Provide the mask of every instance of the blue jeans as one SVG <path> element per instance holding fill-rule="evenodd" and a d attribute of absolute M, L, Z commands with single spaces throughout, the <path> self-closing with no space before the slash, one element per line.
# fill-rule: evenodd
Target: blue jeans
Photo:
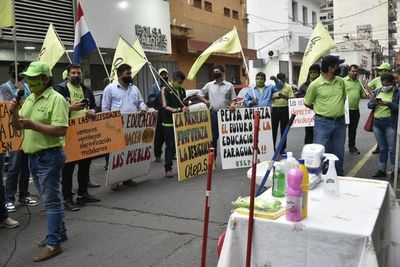
<path fill-rule="evenodd" d="M 6 209 L 5 206 L 5 195 L 3 183 L 3 177 L 4 159 L 4 154 L 0 154 L 0 221 L 2 221 L 8 218 L 8 214 Z"/>
<path fill-rule="evenodd" d="M 64 221 L 64 208 L 61 199 L 60 189 L 61 177 L 61 171 L 64 165 L 65 157 L 63 150 L 60 148 L 51 148 L 29 155 L 29 164 L 35 185 L 39 193 L 41 199 L 45 206 L 47 217 L 47 230 L 46 241 L 48 246 L 59 247 L 61 237 L 66 236 L 66 231 Z"/>
<path fill-rule="evenodd" d="M 374 119 L 373 124 L 373 131 L 377 141 L 380 150 L 379 155 L 379 169 L 385 171 L 386 171 L 387 167 L 388 153 L 390 156 L 390 161 L 393 169 L 395 162 L 395 155 L 396 133 L 396 129 L 392 125 L 392 121 L 391 117 L 386 119 Z"/>
<path fill-rule="evenodd" d="M 325 147 L 325 152 L 334 154 L 340 159 L 335 162 L 336 171 L 339 176 L 343 176 L 343 168 L 344 150 L 346 135 L 346 126 L 344 117 L 338 120 L 330 120 L 319 116 L 315 116 L 314 133 L 314 143 L 324 145 Z"/>
<path fill-rule="evenodd" d="M 29 177 L 28 156 L 22 150 L 18 151 L 9 152 L 9 161 L 6 184 L 5 198 L 6 202 L 10 202 L 15 203 L 15 196 L 17 189 L 17 184 L 19 184 L 19 199 L 23 199 L 26 197 L 30 196 L 28 191 L 29 185 Z"/>

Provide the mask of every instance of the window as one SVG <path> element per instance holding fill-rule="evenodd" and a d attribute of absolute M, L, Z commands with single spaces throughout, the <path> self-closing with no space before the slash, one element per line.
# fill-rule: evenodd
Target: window
<path fill-rule="evenodd" d="M 308 25 L 308 11 L 307 7 L 303 6 L 302 8 L 303 24 L 303 25 L 307 26 L 305 25 Z"/>
<path fill-rule="evenodd" d="M 294 22 L 298 21 L 298 6 L 296 1 L 292 1 L 292 19 Z"/>
<path fill-rule="evenodd" d="M 228 17 L 230 17 L 230 9 L 225 7 L 224 10 L 224 15 Z"/>
<path fill-rule="evenodd" d="M 202 8 L 202 4 L 201 0 L 194 0 L 193 3 L 194 7 L 202 9 L 200 8 Z"/>
<path fill-rule="evenodd" d="M 333 24 L 329 24 L 328 27 L 328 31 L 333 31 L 334 29 L 334 25 Z"/>
<path fill-rule="evenodd" d="M 316 26 L 317 22 L 317 15 L 315 11 L 312 11 L 312 24 L 313 28 Z"/>
<path fill-rule="evenodd" d="M 212 12 L 212 3 L 211 2 L 205 1 L 204 4 L 205 4 L 204 9 L 207 11 Z"/>
<path fill-rule="evenodd" d="M 232 10 L 232 17 L 235 19 L 239 19 L 239 12 L 234 10 Z"/>

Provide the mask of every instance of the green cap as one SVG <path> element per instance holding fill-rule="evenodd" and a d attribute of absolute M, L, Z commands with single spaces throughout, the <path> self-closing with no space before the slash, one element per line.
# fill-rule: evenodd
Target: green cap
<path fill-rule="evenodd" d="M 66 69 L 62 74 L 62 79 L 65 80 L 68 76 L 68 72 Z"/>
<path fill-rule="evenodd" d="M 165 68 L 161 68 L 158 70 L 158 74 L 162 74 L 160 73 L 165 72 L 168 74 L 168 70 Z"/>
<path fill-rule="evenodd" d="M 20 73 L 20 77 L 25 77 L 25 76 L 29 77 L 33 77 L 41 75 L 44 75 L 48 77 L 52 77 L 52 74 L 48 64 L 44 62 L 36 61 L 35 62 L 31 62 L 31 63 L 28 68 L 27 71 Z"/>
<path fill-rule="evenodd" d="M 383 63 L 378 67 L 376 68 L 379 70 L 386 70 L 390 71 L 391 69 L 391 65 L 388 63 Z"/>

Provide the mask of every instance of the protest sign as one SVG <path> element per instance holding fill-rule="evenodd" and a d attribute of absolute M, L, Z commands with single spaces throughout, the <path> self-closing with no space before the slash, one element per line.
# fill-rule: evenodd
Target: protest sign
<path fill-rule="evenodd" d="M 209 148 L 212 147 L 212 135 L 210 114 L 210 110 L 201 110 L 197 111 L 194 111 L 182 113 L 174 113 L 173 118 L 175 138 L 175 142 L 178 168 L 178 180 L 181 181 L 206 173 L 208 168 L 207 164 Z"/>
<path fill-rule="evenodd" d="M 270 113 L 269 108 L 265 107 L 263 108 L 243 108 L 237 109 L 233 112 L 226 110 L 222 110 L 218 111 L 219 141 L 221 160 L 223 169 L 227 169 L 251 167 L 252 161 L 252 151 L 254 127 L 254 110 L 260 110 L 260 126 L 258 150 L 258 162 L 269 160 L 271 159 L 274 153 Z"/>
<path fill-rule="evenodd" d="M 22 130 L 18 130 L 11 126 L 11 120 L 12 122 L 11 112 L 9 108 L 10 102 L 8 101 L 0 102 L 0 153 L 2 153 L 19 150 L 20 149 L 23 137 L 22 136 Z"/>
<path fill-rule="evenodd" d="M 149 173 L 151 160 L 154 148 L 153 146 L 155 134 L 155 130 L 157 123 L 157 111 L 153 111 L 142 114 L 138 112 L 123 114 L 123 126 L 125 134 L 125 141 L 126 147 L 122 150 L 117 151 L 110 154 L 106 182 L 106 186 L 119 182 L 143 176 Z"/>
<path fill-rule="evenodd" d="M 122 123 L 121 115 L 120 111 L 114 111 L 110 112 L 104 112 L 95 114 L 94 118 L 81 117 L 69 119 L 69 127 L 67 131 L 66 138 L 65 152 L 66 154 L 66 162 L 70 162 L 86 158 L 94 157 L 100 155 L 120 150 L 125 148 L 124 133 Z"/>

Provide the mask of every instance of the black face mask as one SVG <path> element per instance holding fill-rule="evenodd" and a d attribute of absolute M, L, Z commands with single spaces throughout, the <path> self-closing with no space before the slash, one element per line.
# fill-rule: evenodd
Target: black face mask
<path fill-rule="evenodd" d="M 214 79 L 218 79 L 222 78 L 222 73 L 214 73 Z"/>
<path fill-rule="evenodd" d="M 124 76 L 123 78 L 122 76 L 122 80 L 125 84 L 129 84 L 133 82 L 133 80 L 131 76 Z"/>
<path fill-rule="evenodd" d="M 335 76 L 339 76 L 341 72 L 341 70 L 339 66 L 335 71 L 334 74 Z"/>
<path fill-rule="evenodd" d="M 70 82 L 75 85 L 79 85 L 81 81 L 81 77 L 79 76 L 73 76 L 69 78 Z"/>

